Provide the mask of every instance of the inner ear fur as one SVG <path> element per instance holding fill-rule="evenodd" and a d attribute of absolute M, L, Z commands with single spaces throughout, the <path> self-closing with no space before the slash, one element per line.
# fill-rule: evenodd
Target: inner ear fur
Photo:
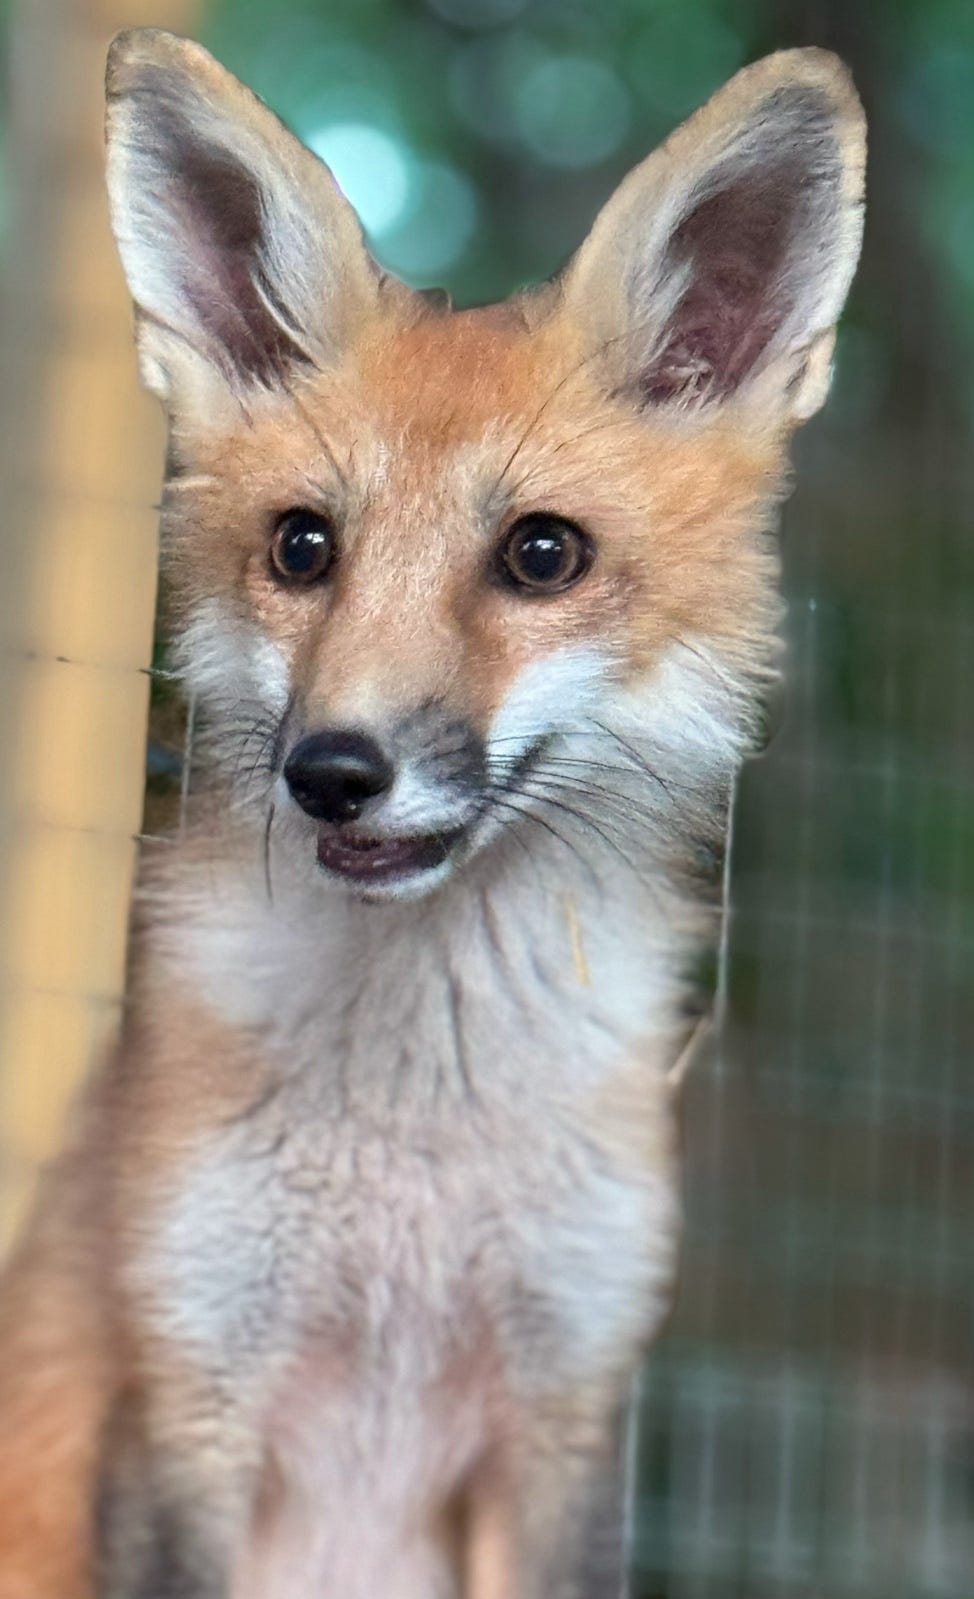
<path fill-rule="evenodd" d="M 816 49 L 781 52 L 743 70 L 622 183 L 563 277 L 562 300 L 616 376 L 617 385 L 641 404 L 703 405 L 749 391 L 771 392 L 796 421 L 811 413 L 824 400 L 834 330 L 857 262 L 862 226 L 865 135 L 861 107 L 846 69 L 836 57 Z"/>
<path fill-rule="evenodd" d="M 327 364 L 376 300 L 381 277 L 366 250 L 358 220 L 326 168 L 261 101 L 195 43 L 158 30 L 138 29 L 118 36 L 110 49 L 107 76 L 108 182 L 113 224 L 139 321 L 139 341 L 147 385 L 166 397 L 202 363 L 236 388 L 277 382 L 290 367 Z"/>

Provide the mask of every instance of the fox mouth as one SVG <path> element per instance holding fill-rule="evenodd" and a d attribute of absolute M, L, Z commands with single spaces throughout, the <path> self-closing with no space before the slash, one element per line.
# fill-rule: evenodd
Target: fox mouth
<path fill-rule="evenodd" d="M 391 883 L 443 866 L 464 829 L 424 835 L 378 838 L 349 833 L 347 829 L 319 825 L 317 842 L 317 862 L 324 868 L 351 881 L 364 885 Z"/>

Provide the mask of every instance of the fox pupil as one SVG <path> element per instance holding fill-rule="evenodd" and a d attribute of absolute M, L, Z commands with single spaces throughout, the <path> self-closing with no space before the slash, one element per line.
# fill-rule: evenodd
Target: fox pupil
<path fill-rule="evenodd" d="M 539 582 L 547 582 L 559 576 L 565 560 L 565 549 L 561 539 L 539 536 L 527 541 L 521 546 L 520 561 L 526 573 Z"/>
<path fill-rule="evenodd" d="M 288 581 L 306 584 L 314 582 L 323 577 L 331 565 L 334 555 L 334 535 L 328 519 L 317 512 L 304 509 L 297 509 L 286 513 L 278 522 L 271 548 L 271 564 L 277 576 Z"/>
<path fill-rule="evenodd" d="M 505 574 L 515 585 L 528 590 L 550 592 L 561 591 L 578 581 L 588 569 L 593 558 L 590 544 L 585 534 L 572 523 L 558 517 L 535 513 L 523 518 L 516 524 L 502 553 Z"/>

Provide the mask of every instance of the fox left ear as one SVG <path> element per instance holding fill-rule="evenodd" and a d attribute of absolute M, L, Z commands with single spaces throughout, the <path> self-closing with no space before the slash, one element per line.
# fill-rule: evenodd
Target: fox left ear
<path fill-rule="evenodd" d="M 139 29 L 117 36 L 108 55 L 108 178 L 113 226 L 136 309 L 144 383 L 174 408 L 211 405 L 227 387 L 239 393 L 256 385 L 270 386 L 296 365 L 323 365 L 334 359 L 351 328 L 376 303 L 381 276 L 365 249 L 359 222 L 325 166 L 284 127 L 270 110 L 198 45 L 160 30 Z"/>
<path fill-rule="evenodd" d="M 733 397 L 761 400 L 795 424 L 822 405 L 828 388 L 834 332 L 858 259 L 862 231 L 865 136 L 863 112 L 847 71 L 837 58 L 820 50 L 793 50 L 773 55 L 742 71 L 629 176 L 608 202 L 562 280 L 563 305 L 582 326 L 595 354 L 606 363 L 616 385 L 643 405 L 699 406 Z"/>

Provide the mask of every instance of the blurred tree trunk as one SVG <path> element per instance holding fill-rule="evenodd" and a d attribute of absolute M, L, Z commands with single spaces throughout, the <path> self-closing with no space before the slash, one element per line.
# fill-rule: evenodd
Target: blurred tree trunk
<path fill-rule="evenodd" d="M 19 0 L 10 20 L 10 192 L 0 348 L 0 437 L 5 513 L 0 540 L 0 1246 L 14 1227 L 38 1164 L 58 1144 L 71 1091 L 94 1055 L 110 1038 L 120 1012 L 128 904 L 142 804 L 145 723 L 155 590 L 156 498 L 162 450 L 161 420 L 137 389 L 128 299 L 110 239 L 104 190 L 102 142 L 104 56 L 109 37 L 120 27 L 149 23 L 187 30 L 197 7 L 184 0 Z"/>

